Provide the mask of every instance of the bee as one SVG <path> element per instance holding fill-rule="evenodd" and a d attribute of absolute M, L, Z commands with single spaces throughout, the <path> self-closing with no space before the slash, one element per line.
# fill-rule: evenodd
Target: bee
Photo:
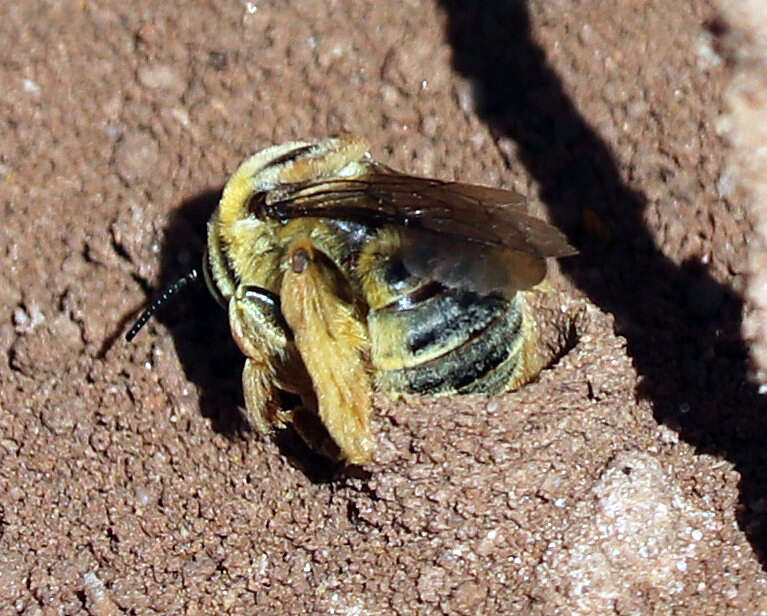
<path fill-rule="evenodd" d="M 546 258 L 576 254 L 561 231 L 527 213 L 526 200 L 514 191 L 413 176 L 393 170 L 374 159 L 362 137 L 344 136 L 311 143 L 296 141 L 266 148 L 244 161 L 225 185 L 219 205 L 209 223 L 203 271 L 208 288 L 227 312 L 233 338 L 245 357 L 242 379 L 247 416 L 258 430 L 268 434 L 291 423 L 311 448 L 351 464 L 369 463 L 375 445 L 370 425 L 372 391 L 437 395 L 475 393 L 496 394 L 516 389 L 537 376 L 545 364 L 537 348 L 537 327 L 526 298 L 546 276 Z M 292 411 L 280 408 L 278 390 L 297 393 L 302 403 Z"/>

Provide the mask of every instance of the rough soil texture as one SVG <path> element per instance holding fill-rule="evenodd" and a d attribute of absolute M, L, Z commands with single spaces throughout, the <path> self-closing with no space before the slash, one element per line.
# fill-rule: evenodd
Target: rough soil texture
<path fill-rule="evenodd" d="M 713 6 L 702 0 L 533 0 L 526 2 L 211 1 L 190 3 L 41 1 L 0 2 L 0 205 L 0 350 L 0 614 L 735 614 L 767 613 L 765 399 L 749 379 L 748 351 L 740 332 L 749 219 L 726 170 L 724 144 L 715 131 L 730 70 L 717 50 L 719 30 Z M 227 176 L 246 155 L 268 143 L 356 132 L 368 136 L 379 159 L 413 173 L 512 187 L 530 196 L 533 209 L 566 230 L 582 253 L 561 263 L 562 305 L 580 301 L 574 348 L 535 383 L 502 398 L 374 399 L 378 452 L 371 468 L 340 473 L 306 451 L 293 435 L 267 440 L 247 430 L 239 416 L 241 360 L 229 337 L 225 316 L 201 289 L 168 308 L 129 346 L 120 337 L 137 309 L 201 258 L 203 228 Z"/>
<path fill-rule="evenodd" d="M 722 12 L 721 18 L 719 42 L 723 56 L 731 64 L 733 76 L 725 93 L 726 112 L 720 123 L 721 132 L 730 142 L 729 167 L 726 173 L 734 180 L 732 188 L 742 191 L 738 197 L 748 208 L 753 229 L 748 246 L 748 282 L 745 292 L 747 311 L 744 317 L 743 335 L 749 344 L 755 366 L 753 378 L 767 390 L 767 150 L 764 146 L 767 141 L 767 23 L 763 4 L 758 0 L 739 0 L 735 2 L 716 0 Z"/>

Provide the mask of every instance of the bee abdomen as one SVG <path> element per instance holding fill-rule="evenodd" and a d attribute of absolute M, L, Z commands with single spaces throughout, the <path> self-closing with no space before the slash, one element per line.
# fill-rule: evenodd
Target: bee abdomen
<path fill-rule="evenodd" d="M 402 300 L 369 314 L 369 323 L 374 365 L 377 369 L 377 386 L 383 390 L 425 394 L 468 393 L 498 393 L 506 390 L 515 378 L 523 344 L 523 322 L 522 300 L 519 295 L 510 301 L 497 295 L 481 296 L 471 292 L 441 288 L 439 293 L 404 308 Z M 403 332 L 404 336 L 391 335 L 397 331 Z M 427 283 L 425 287 L 433 287 L 433 283 Z"/>

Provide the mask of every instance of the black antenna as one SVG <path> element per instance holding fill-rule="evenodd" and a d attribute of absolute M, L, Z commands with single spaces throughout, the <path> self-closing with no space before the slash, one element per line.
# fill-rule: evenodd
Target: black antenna
<path fill-rule="evenodd" d="M 176 281 L 163 291 L 161 295 L 153 301 L 147 309 L 145 309 L 136 322 L 126 334 L 126 340 L 129 342 L 133 340 L 137 334 L 162 305 L 166 303 L 190 283 L 196 282 L 199 277 L 199 271 L 195 268 Z"/>

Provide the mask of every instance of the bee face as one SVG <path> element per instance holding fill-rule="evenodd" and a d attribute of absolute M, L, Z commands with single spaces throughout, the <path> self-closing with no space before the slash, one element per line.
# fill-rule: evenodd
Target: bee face
<path fill-rule="evenodd" d="M 545 258 L 574 254 L 561 231 L 527 214 L 524 198 L 510 191 L 408 176 L 374 161 L 363 139 L 344 137 L 315 143 L 293 142 L 265 149 L 244 162 L 227 183 L 217 210 L 209 224 L 204 276 L 215 297 L 227 308 L 234 339 L 246 357 L 243 380 L 247 412 L 254 424 L 265 433 L 292 420 L 311 446 L 337 455 L 352 463 L 368 463 L 375 444 L 369 426 L 371 389 L 425 394 L 496 393 L 512 390 L 536 376 L 542 367 L 537 355 L 534 316 L 530 314 L 524 297 L 546 276 Z M 279 388 L 301 395 L 301 412 L 287 413 L 279 409 L 274 396 Z M 300 418 L 309 416 L 323 425 L 329 440 L 306 428 Z"/>

